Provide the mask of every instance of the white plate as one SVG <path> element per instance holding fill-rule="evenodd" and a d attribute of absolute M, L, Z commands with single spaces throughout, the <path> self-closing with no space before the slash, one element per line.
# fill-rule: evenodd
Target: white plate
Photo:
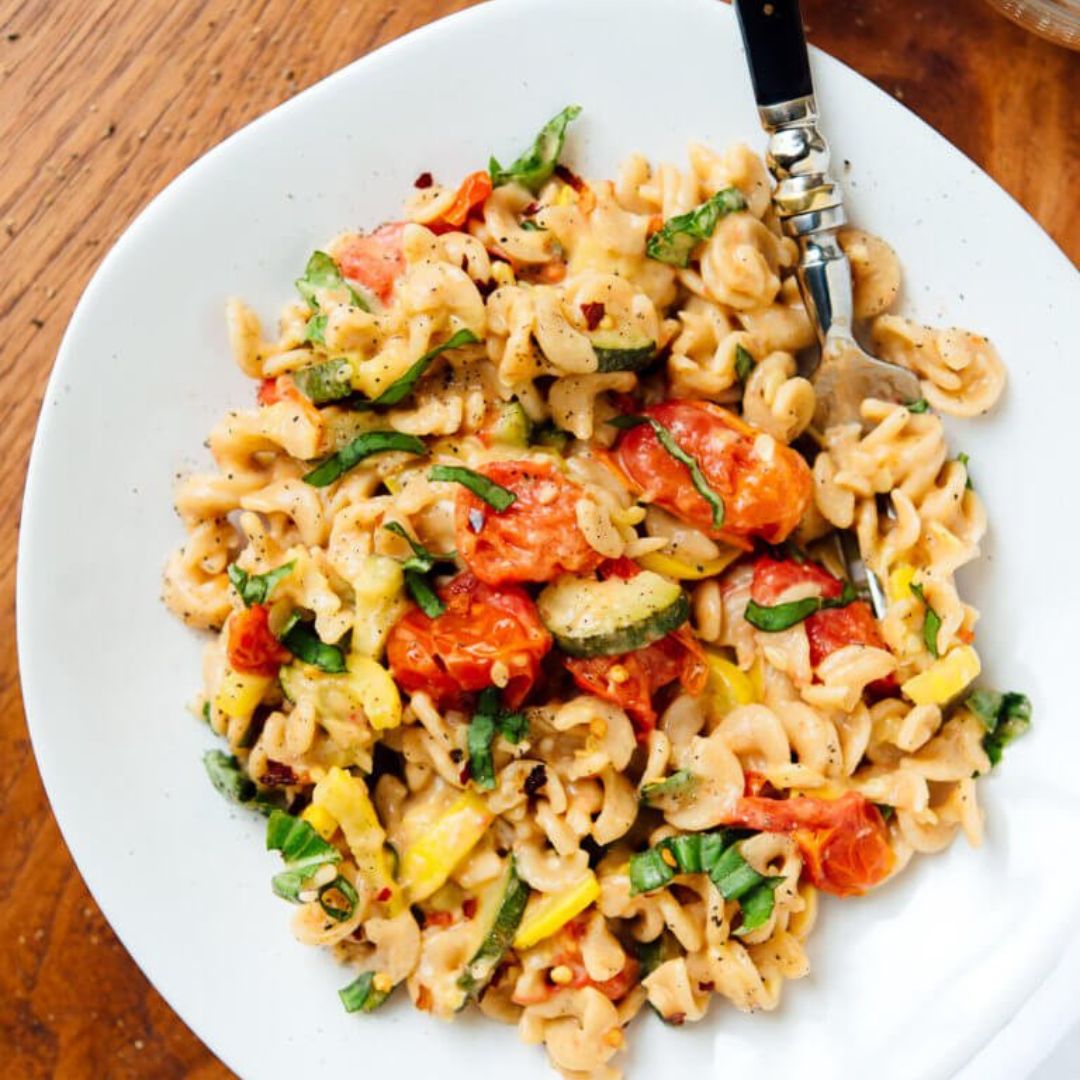
<path fill-rule="evenodd" d="M 253 391 L 228 359 L 221 308 L 227 294 L 249 297 L 271 321 L 312 248 L 345 226 L 369 226 L 393 215 L 415 176 L 429 169 L 448 180 L 519 149 L 540 123 L 569 101 L 586 107 L 569 140 L 567 159 L 587 175 L 607 175 L 629 150 L 681 161 L 687 139 L 762 144 L 731 12 L 712 0 L 502 0 L 428 27 L 344 70 L 248 127 L 186 172 L 140 216 L 100 267 L 69 326 L 45 399 L 29 476 L 20 549 L 18 630 L 24 693 L 38 762 L 58 820 L 82 874 L 127 948 L 179 1014 L 236 1072 L 251 1077 L 312 1075 L 330 1066 L 426 1076 L 434 1060 L 445 1078 L 471 1078 L 494 1062 L 523 1078 L 550 1076 L 540 1050 L 519 1045 L 514 1030 L 474 1016 L 446 1026 L 397 1002 L 375 1017 L 345 1016 L 334 993 L 348 976 L 328 956 L 292 941 L 289 909 L 267 887 L 277 857 L 263 851 L 261 820 L 228 808 L 206 781 L 199 758 L 211 737 L 183 708 L 200 684 L 200 638 L 179 626 L 158 602 L 161 565 L 182 534 L 170 506 L 173 474 L 205 462 L 202 440 L 226 407 L 249 404 Z M 1053 964 L 1080 901 L 1080 865 L 1066 846 L 1080 827 L 1075 780 L 1080 738 L 1075 712 L 1077 573 L 1061 571 L 1080 525 L 1069 463 L 1074 461 L 1080 370 L 1064 353 L 1080 304 L 1075 273 L 1060 253 L 1002 190 L 910 113 L 836 61 L 815 56 L 818 90 L 856 221 L 891 240 L 907 269 L 907 307 L 918 317 L 979 328 L 995 339 L 1013 374 L 1009 395 L 993 420 L 954 426 L 994 522 L 985 558 L 966 586 L 985 614 L 979 638 L 990 680 L 1031 693 L 1037 727 L 982 790 L 988 809 L 988 844 L 977 854 L 960 842 L 944 856 L 926 858 L 870 900 L 827 903 L 811 945 L 812 977 L 789 986 L 776 1014 L 747 1017 L 717 1003 L 706 1022 L 673 1031 L 647 1015 L 631 1031 L 630 1075 L 671 1076 L 671 1066 L 718 1076 L 752 1063 L 756 1075 L 807 1061 L 815 1078 L 931 1078 L 952 1075 L 1009 1017 Z"/>

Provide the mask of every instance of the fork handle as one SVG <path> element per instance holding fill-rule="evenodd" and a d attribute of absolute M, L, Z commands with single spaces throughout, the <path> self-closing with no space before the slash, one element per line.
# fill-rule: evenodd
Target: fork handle
<path fill-rule="evenodd" d="M 846 222 L 840 188 L 829 173 L 829 147 L 821 132 L 798 0 L 735 0 L 735 9 L 745 45 L 761 122 L 769 136 L 766 163 L 776 182 L 772 200 L 784 231 L 797 240 L 801 254 L 798 275 L 807 309 L 821 339 L 852 336 L 852 290 L 850 266 L 837 240 L 837 229 Z"/>

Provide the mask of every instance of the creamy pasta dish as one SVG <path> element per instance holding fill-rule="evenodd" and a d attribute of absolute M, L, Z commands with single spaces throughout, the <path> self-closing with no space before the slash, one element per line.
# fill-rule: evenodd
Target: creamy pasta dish
<path fill-rule="evenodd" d="M 980 687 L 975 610 L 957 594 L 955 572 L 977 556 L 987 521 L 964 454 L 950 452 L 939 414 L 982 415 L 1002 393 L 1005 371 L 991 343 L 969 331 L 924 327 L 890 312 L 901 284 L 897 258 L 886 242 L 854 229 L 842 237 L 854 271 L 856 315 L 876 354 L 917 373 L 924 396 L 906 403 L 865 400 L 861 423 L 815 430 L 815 391 L 795 361 L 816 342 L 792 272 L 798 253 L 773 216 L 767 170 L 748 148 L 691 146 L 687 168 L 629 157 L 613 180 L 584 180 L 558 161 L 575 106 L 554 117 L 516 161 L 474 173 L 452 188 L 420 175 L 399 221 L 337 236 L 310 257 L 273 341 L 239 301 L 226 312 L 233 358 L 257 384 L 252 406 L 229 411 L 208 438 L 216 470 L 180 481 L 176 505 L 189 535 L 165 569 L 164 600 L 188 625 L 210 631 L 197 710 L 223 743 L 204 760 L 216 788 L 267 817 L 267 847 L 281 855 L 271 888 L 295 907 L 294 932 L 303 942 L 330 948 L 349 969 L 343 1008 L 369 1014 L 394 995 L 446 1021 L 471 1005 L 542 1045 L 565 1077 L 615 1078 L 628 1024 L 646 1003 L 671 1026 L 701 1020 L 717 997 L 742 1010 L 775 1009 L 785 980 L 803 977 L 820 893 L 858 898 L 962 832 L 973 845 L 982 837 L 977 785 L 1031 720 L 1025 695 Z M 850 532 L 888 599 L 881 619 L 848 577 L 837 538 Z"/>

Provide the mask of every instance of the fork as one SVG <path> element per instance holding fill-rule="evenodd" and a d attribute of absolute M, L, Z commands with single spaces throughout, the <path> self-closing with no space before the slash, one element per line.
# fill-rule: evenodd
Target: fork
<path fill-rule="evenodd" d="M 747 55 L 760 120 L 769 137 L 766 163 L 776 183 L 771 199 L 784 232 L 796 240 L 800 253 L 797 275 L 802 295 L 821 344 L 820 358 L 811 376 L 817 397 L 812 425 L 819 437 L 832 425 L 862 421 L 861 404 L 867 397 L 910 404 L 922 396 L 918 378 L 908 370 L 868 355 L 854 339 L 851 267 L 838 239 L 838 229 L 846 223 L 841 189 L 829 174 L 830 150 L 818 126 L 818 113 L 798 0 L 735 0 L 734 5 Z M 860 558 L 853 535 L 840 533 L 841 550 L 854 586 L 868 593 L 876 616 L 883 617 L 887 603 L 881 584 Z"/>

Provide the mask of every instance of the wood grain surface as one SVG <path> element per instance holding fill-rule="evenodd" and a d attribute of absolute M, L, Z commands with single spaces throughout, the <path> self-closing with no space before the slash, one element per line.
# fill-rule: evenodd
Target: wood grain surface
<path fill-rule="evenodd" d="M 5 463 L 0 479 L 0 1073 L 6 1077 L 223 1077 L 231 1075 L 179 1020 L 134 965 L 110 930 L 71 862 L 48 806 L 32 756 L 20 698 L 14 635 L 15 551 L 25 467 L 46 379 L 65 325 L 82 290 L 105 252 L 141 208 L 186 166 L 232 131 L 339 67 L 419 25 L 470 4 L 467 0 L 0 0 L 0 417 Z M 810 38 L 900 99 L 980 164 L 1034 215 L 1075 262 L 1080 258 L 1080 215 L 1074 213 L 1080 177 L 1080 57 L 1028 35 L 976 0 L 803 0 Z"/>

